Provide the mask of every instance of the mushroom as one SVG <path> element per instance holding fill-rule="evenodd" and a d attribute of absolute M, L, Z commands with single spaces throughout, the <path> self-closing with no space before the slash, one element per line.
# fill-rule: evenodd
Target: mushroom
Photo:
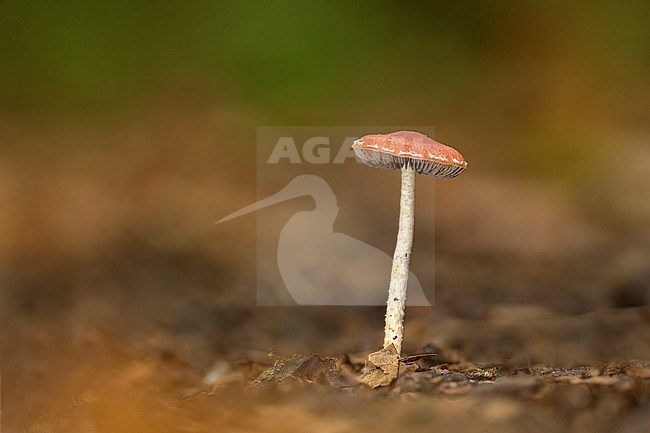
<path fill-rule="evenodd" d="M 366 165 L 377 168 L 401 169 L 401 194 L 398 236 L 392 266 L 385 320 L 385 334 L 382 352 L 393 354 L 396 361 L 402 351 L 404 310 L 406 300 L 410 261 L 413 241 L 414 219 L 415 177 L 416 173 L 443 178 L 453 178 L 462 172 L 468 165 L 459 152 L 420 133 L 411 131 L 400 131 L 387 134 L 373 134 L 364 136 L 355 141 L 352 146 L 357 157 Z"/>

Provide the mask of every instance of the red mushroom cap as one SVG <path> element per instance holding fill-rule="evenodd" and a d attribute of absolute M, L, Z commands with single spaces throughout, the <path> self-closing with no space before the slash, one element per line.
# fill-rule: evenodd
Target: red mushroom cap
<path fill-rule="evenodd" d="M 467 163 L 458 151 L 446 145 L 436 141 L 421 133 L 410 131 L 400 131 L 387 134 L 372 134 L 364 136 L 355 141 L 352 146 L 357 157 L 365 164 L 373 167 L 399 169 L 406 165 L 414 168 L 417 173 L 438 177 L 451 178 L 456 176 L 467 167 Z"/>

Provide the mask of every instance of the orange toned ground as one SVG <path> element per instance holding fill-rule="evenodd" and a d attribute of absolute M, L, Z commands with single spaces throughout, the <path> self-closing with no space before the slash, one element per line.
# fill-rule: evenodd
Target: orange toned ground
<path fill-rule="evenodd" d="M 411 308 L 407 313 L 405 353 L 436 350 L 439 376 L 415 387 L 405 382 L 390 391 L 362 389 L 352 385 L 364 352 L 374 351 L 381 340 L 382 308 L 255 307 L 254 218 L 218 231 L 213 220 L 255 200 L 254 170 L 252 145 L 234 151 L 220 146 L 225 141 L 250 142 L 251 137 L 223 134 L 221 113 L 208 110 L 175 111 L 160 109 L 141 114 L 137 122 L 119 120 L 109 125 L 86 122 L 27 124 L 11 118 L 2 125 L 14 148 L 2 156 L 3 268 L 3 414 L 7 431 L 49 432 L 240 431 L 347 431 L 372 425 L 378 431 L 429 431 L 434 428 L 474 431 L 541 429 L 548 431 L 638 431 L 647 422 L 650 325 L 647 309 L 647 204 L 621 195 L 627 177 L 593 180 L 604 185 L 593 198 L 545 181 L 514 181 L 478 168 L 451 182 L 437 184 L 436 308 Z M 341 389 L 298 374 L 261 389 L 251 384 L 255 377 L 282 357 L 311 352 L 334 357 L 350 388 Z M 393 214 L 375 215 L 378 244 L 391 245 L 393 234 L 387 236 L 379 229 L 393 226 Z M 631 144 L 632 167 L 648 165 L 648 151 Z M 368 199 L 388 203 L 397 198 L 380 194 L 397 178 L 389 176 Z M 418 227 L 421 245 L 433 237 L 433 227 Z M 499 375 L 471 379 L 479 368 Z M 341 217 L 364 219 L 365 208 Z M 40 143 L 60 143 L 56 152 Z M 528 378 L 511 382 L 525 371 Z"/>

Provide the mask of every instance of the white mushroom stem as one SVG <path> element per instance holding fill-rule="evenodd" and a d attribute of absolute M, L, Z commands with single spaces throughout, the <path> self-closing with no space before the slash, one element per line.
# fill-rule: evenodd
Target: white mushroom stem
<path fill-rule="evenodd" d="M 409 267 L 413 242 L 414 222 L 415 178 L 416 174 L 413 168 L 406 165 L 401 169 L 401 193 L 399 227 L 396 247 L 393 259 L 385 322 L 385 328 L 384 349 L 393 344 L 399 357 L 401 352 L 403 337 L 403 329 L 404 313 L 409 275 Z"/>

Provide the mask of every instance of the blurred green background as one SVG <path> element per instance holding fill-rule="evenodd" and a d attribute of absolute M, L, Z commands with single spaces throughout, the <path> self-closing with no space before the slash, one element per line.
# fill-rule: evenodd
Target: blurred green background
<path fill-rule="evenodd" d="M 544 362 L 599 361 L 628 356 L 647 356 L 648 317 L 628 310 L 647 307 L 650 278 L 650 169 L 650 9 L 644 1 L 547 1 L 370 2 L 134 1 L 5 1 L 0 4 L 0 272 L 3 288 L 3 318 L 10 318 L 12 356 L 5 356 L 3 368 L 13 370 L 9 395 L 28 388 L 52 369 L 68 369 L 90 354 L 105 353 L 103 339 L 137 347 L 164 348 L 200 372 L 220 356 L 233 359 L 247 349 L 337 352 L 372 349 L 379 342 L 382 309 L 345 310 L 255 309 L 255 231 L 253 218 L 222 230 L 212 222 L 256 200 L 255 161 L 257 125 L 435 125 L 437 138 L 461 150 L 470 168 L 455 181 L 436 183 L 436 309 L 407 314 L 406 350 L 414 351 L 427 341 L 458 350 L 475 360 Z M 341 210 L 342 232 L 361 230 L 382 245 L 393 242 L 381 228 L 394 226 L 394 213 L 372 214 L 361 208 Z M 84 383 L 84 372 L 72 381 L 39 383 L 24 418 L 40 413 L 53 402 L 38 400 Z M 384 184 L 366 194 L 376 200 L 376 209 L 395 209 L 396 176 L 385 176 Z M 422 258 L 435 230 L 420 225 Z M 348 182 L 365 174 L 352 170 Z M 49 361 L 45 364 L 27 362 L 35 357 Z"/>
<path fill-rule="evenodd" d="M 647 224 L 650 220 L 648 139 L 650 50 L 650 13 L 644 2 L 512 2 L 418 2 L 405 5 L 389 2 L 172 2 L 4 2 L 0 9 L 0 123 L 3 224 L 1 253 L 10 287 L 33 286 L 35 305 L 54 280 L 66 289 L 52 290 L 56 299 L 65 298 L 91 264 L 103 263 L 112 270 L 117 266 L 106 257 L 142 257 L 144 250 L 156 260 L 170 256 L 185 264 L 203 262 L 208 270 L 240 282 L 240 270 L 254 265 L 251 252 L 256 244 L 249 222 L 225 234 L 206 223 L 255 200 L 255 133 L 257 125 L 317 125 L 414 124 L 435 125 L 438 138 L 462 150 L 471 168 L 454 183 L 439 183 L 437 240 L 440 254 L 454 250 L 461 254 L 545 255 L 552 263 L 561 263 L 563 254 L 598 251 L 643 262 L 647 251 Z M 351 227 L 363 208 L 340 215 Z M 394 214 L 379 215 L 389 227 Z M 393 205 L 393 196 L 377 198 Z M 393 187 L 394 179 L 386 177 L 386 187 Z"/>
<path fill-rule="evenodd" d="M 159 106 L 207 108 L 228 112 L 227 129 L 242 140 L 231 144 L 233 149 L 252 145 L 248 132 L 256 124 L 434 124 L 448 141 L 467 144 L 481 165 L 532 176 L 570 176 L 584 167 L 619 130 L 631 135 L 648 128 L 649 10 L 642 1 L 597 1 L 417 2 L 405 5 L 388 2 L 218 2 L 126 2 L 118 1 L 76 2 L 4 2 L 0 10 L 0 48 L 4 59 L 0 74 L 0 107 L 7 118 L 45 117 L 58 124 L 72 118 L 102 122 L 120 115 L 130 118 Z"/>
<path fill-rule="evenodd" d="M 589 123 L 616 122 L 642 123 L 646 109 L 641 90 L 647 90 L 649 14 L 644 2 L 575 1 L 571 2 L 504 1 L 498 2 L 414 2 L 407 6 L 388 2 L 246 2 L 127 2 L 117 1 L 75 2 L 9 2 L 3 2 L 0 26 L 0 41 L 4 59 L 0 87 L 3 109 L 13 113 L 110 112 L 166 92 L 178 91 L 198 103 L 232 106 L 251 111 L 271 122 L 357 122 L 366 118 L 394 120 L 455 119 L 466 128 L 480 128 L 493 122 L 506 129 L 541 127 L 544 121 L 578 121 L 583 128 Z"/>
<path fill-rule="evenodd" d="M 169 282 L 169 267 L 177 266 L 172 281 L 184 281 L 218 305 L 252 304 L 255 239 L 252 218 L 225 232 L 210 225 L 215 220 L 255 200 L 255 134 L 257 125 L 310 125 L 419 124 L 435 126 L 438 138 L 462 150 L 471 168 L 454 182 L 437 182 L 437 262 L 452 253 L 471 263 L 464 271 L 471 276 L 484 256 L 517 258 L 524 269 L 556 265 L 548 273 L 562 279 L 570 257 L 585 268 L 586 275 L 606 262 L 622 261 L 622 271 L 613 271 L 608 286 L 584 295 L 572 284 L 544 300 L 570 313 L 607 305 L 619 280 L 642 281 L 631 295 L 633 304 L 645 303 L 645 266 L 650 218 L 648 141 L 650 49 L 650 13 L 644 2 L 512 2 L 418 2 L 405 5 L 389 2 L 172 2 L 4 2 L 0 9 L 0 127 L 3 224 L 0 239 L 7 286 L 16 288 L 18 304 L 8 304 L 11 311 L 32 308 L 68 314 L 82 295 L 104 284 L 116 286 L 112 293 L 127 293 L 125 282 L 141 287 L 137 278 L 151 278 L 154 293 Z M 467 281 L 458 289 L 486 302 L 539 302 L 541 295 L 528 283 L 511 295 L 499 284 L 488 292 Z M 343 209 L 339 229 L 352 233 L 368 216 L 368 209 Z M 377 215 L 376 245 L 390 242 L 380 227 L 392 227 L 394 215 L 387 211 Z M 376 194 L 377 208 L 394 209 L 395 199 L 389 194 Z M 438 291 L 438 298 L 454 303 L 459 292 Z M 383 188 L 396 188 L 393 177 L 385 176 Z M 138 277 L 144 265 L 152 268 L 147 277 Z M 437 276 L 444 288 L 444 265 Z M 360 174 L 350 171 L 350 181 Z"/>

